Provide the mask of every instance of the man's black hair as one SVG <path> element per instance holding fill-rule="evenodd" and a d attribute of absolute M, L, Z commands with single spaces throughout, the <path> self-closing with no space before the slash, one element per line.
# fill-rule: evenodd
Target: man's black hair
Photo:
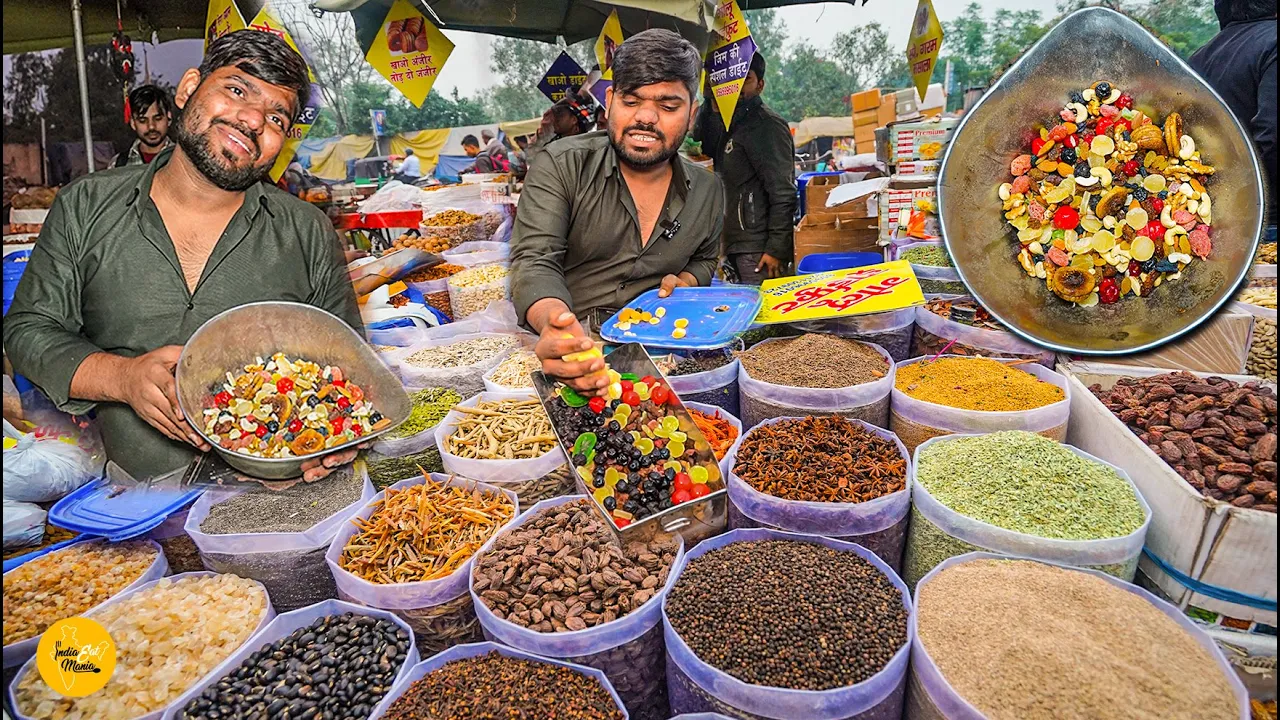
<path fill-rule="evenodd" d="M 128 100 L 132 117 L 142 117 L 153 104 L 158 105 L 159 109 L 167 115 L 172 114 L 173 106 L 172 101 L 167 91 L 155 85 L 148 84 L 137 87 L 129 93 Z"/>
<path fill-rule="evenodd" d="M 755 74 L 758 80 L 762 82 L 765 78 L 766 68 L 766 60 L 762 53 L 758 51 L 753 54 L 749 67 L 749 71 Z"/>
<path fill-rule="evenodd" d="M 461 144 L 465 146 L 469 145 L 479 147 L 480 144 L 477 138 L 473 135 L 469 134 L 462 139 Z"/>
<path fill-rule="evenodd" d="M 299 112 L 308 102 L 311 90 L 308 70 L 304 59 L 282 39 L 270 32 L 248 29 L 243 29 L 224 35 L 210 44 L 199 68 L 202 80 L 219 68 L 233 66 L 264 82 L 293 90 L 299 98 L 293 112 Z"/>
<path fill-rule="evenodd" d="M 649 29 L 632 36 L 621 45 L 615 54 L 612 69 L 615 92 L 633 93 L 641 87 L 665 82 L 678 81 L 686 86 L 691 101 L 696 99 L 702 63 L 700 54 L 690 42 L 673 31 L 662 29 Z"/>
<path fill-rule="evenodd" d="M 405 153 L 405 157 L 411 156 L 415 153 L 414 152 L 412 148 L 406 148 Z"/>

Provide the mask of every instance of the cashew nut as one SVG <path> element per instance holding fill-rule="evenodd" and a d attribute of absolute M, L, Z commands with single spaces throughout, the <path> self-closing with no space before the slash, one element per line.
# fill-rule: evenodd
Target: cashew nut
<path fill-rule="evenodd" d="M 1178 192 L 1188 198 L 1194 198 L 1196 193 L 1193 187 L 1188 183 L 1184 183 L 1179 186 Z"/>
<path fill-rule="evenodd" d="M 1176 238 L 1181 235 L 1187 235 L 1187 231 L 1182 227 L 1178 225 L 1174 225 L 1166 230 L 1164 239 L 1167 244 L 1172 244 L 1176 242 Z"/>
<path fill-rule="evenodd" d="M 1044 253 L 1043 246 L 1041 242 L 1037 240 L 1030 243 L 1027 249 L 1034 255 L 1043 255 Z"/>
<path fill-rule="evenodd" d="M 1112 173 L 1105 166 L 1099 166 L 1091 168 L 1091 176 L 1098 178 L 1104 186 L 1111 184 L 1113 179 Z"/>
<path fill-rule="evenodd" d="M 1011 183 L 1003 183 L 999 188 L 999 196 L 1002 201 L 1006 201 L 1010 198 L 1012 187 Z"/>
<path fill-rule="evenodd" d="M 1087 88 L 1082 91 L 1083 99 L 1087 102 L 1092 101 L 1097 97 L 1093 88 Z"/>
<path fill-rule="evenodd" d="M 1068 103 L 1066 108 L 1074 113 L 1075 117 L 1075 122 L 1078 124 L 1083 124 L 1088 118 L 1088 110 L 1083 104 L 1077 103 Z"/>
<path fill-rule="evenodd" d="M 1113 87 L 1110 95 L 1105 99 L 1101 101 L 1105 104 L 1112 104 L 1116 102 L 1122 94 L 1119 89 Z"/>
<path fill-rule="evenodd" d="M 1199 208 L 1197 214 L 1208 224 L 1211 211 L 1211 201 L 1209 195 L 1205 192 L 1202 196 L 1199 202 Z"/>
<path fill-rule="evenodd" d="M 1191 199 L 1187 205 L 1187 211 L 1197 215 L 1200 203 L 1198 199 Z"/>
<path fill-rule="evenodd" d="M 1045 269 L 1043 261 L 1035 263 L 1035 276 L 1040 279 L 1046 279 L 1047 275 L 1047 271 Z"/>
<path fill-rule="evenodd" d="M 1176 225 L 1172 218 L 1172 207 L 1167 203 L 1161 212 L 1160 219 L 1161 224 L 1166 228 L 1174 228 Z"/>
<path fill-rule="evenodd" d="M 1080 186 L 1091 187 L 1099 183 L 1099 178 L 1095 176 L 1093 176 L 1086 178 L 1076 178 L 1076 184 Z"/>
<path fill-rule="evenodd" d="M 1178 156 L 1184 160 L 1188 160 L 1195 154 L 1196 148 L 1194 140 L 1189 135 L 1182 135 L 1179 140 Z"/>

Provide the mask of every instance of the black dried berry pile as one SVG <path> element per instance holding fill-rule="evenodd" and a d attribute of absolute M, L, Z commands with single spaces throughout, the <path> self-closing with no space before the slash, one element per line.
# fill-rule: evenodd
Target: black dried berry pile
<path fill-rule="evenodd" d="M 745 682 L 765 686 L 804 690 L 825 690 L 858 684 L 880 672 L 907 640 L 908 614 L 899 591 L 881 571 L 853 552 L 842 552 L 813 543 L 772 540 L 734 543 L 709 552 L 689 562 L 669 594 L 666 611 L 674 630 L 701 660 Z"/>
<path fill-rule="evenodd" d="M 699 373 L 717 369 L 730 363 L 733 359 L 732 353 L 724 350 L 712 350 L 714 351 L 696 352 L 681 360 L 669 374 L 675 376 L 679 376 Z"/>
<path fill-rule="evenodd" d="M 367 718 L 389 690 L 408 653 L 409 634 L 389 620 L 347 613 L 323 618 L 253 653 L 240 665 L 187 704 L 179 717 L 192 719 L 277 718 L 352 720 Z"/>

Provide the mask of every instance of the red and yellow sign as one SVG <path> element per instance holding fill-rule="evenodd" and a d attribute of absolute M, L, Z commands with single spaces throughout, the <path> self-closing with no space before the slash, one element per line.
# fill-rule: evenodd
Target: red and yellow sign
<path fill-rule="evenodd" d="M 418 10 L 406 0 L 396 0 L 388 12 L 380 29 L 366 55 L 366 60 L 375 68 L 413 104 L 419 108 L 427 97 L 438 75 L 454 48 L 454 44 L 446 37 Z"/>
<path fill-rule="evenodd" d="M 769 324 L 845 317 L 900 309 L 924 304 L 924 296 L 909 263 L 899 260 L 870 266 L 764 281 L 761 290 L 763 301 L 755 323 Z"/>
<path fill-rule="evenodd" d="M 931 0 L 920 0 L 914 16 L 911 34 L 907 48 L 907 54 L 914 85 L 921 99 L 925 97 L 927 88 L 936 65 L 943 37 L 943 29 L 932 4 Z"/>
<path fill-rule="evenodd" d="M 113 674 L 117 659 L 115 642 L 100 623 L 86 617 L 73 617 L 58 621 L 42 634 L 36 652 L 36 665 L 42 679 L 58 694 L 69 697 L 84 697 L 102 689 Z"/>

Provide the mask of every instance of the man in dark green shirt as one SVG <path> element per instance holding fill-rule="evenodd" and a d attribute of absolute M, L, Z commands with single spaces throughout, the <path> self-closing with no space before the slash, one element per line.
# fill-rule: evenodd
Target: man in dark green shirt
<path fill-rule="evenodd" d="M 152 477 L 187 464 L 195 448 L 208 449 L 184 420 L 175 395 L 174 369 L 184 343 L 208 319 L 230 308 L 255 301 L 286 300 L 312 304 L 335 314 L 362 333 L 359 311 L 332 225 L 319 209 L 260 181 L 275 161 L 298 109 L 304 106 L 310 89 L 305 62 L 282 40 L 267 32 L 243 29 L 212 42 L 199 69 L 188 70 L 177 87 L 176 103 L 183 111 L 176 124 L 177 145 L 148 164 L 95 173 L 68 185 L 54 202 L 4 323 L 4 346 L 16 370 L 38 385 L 62 410 L 81 414 L 96 406 L 108 457 L 136 477 Z M 355 456 L 340 452 L 306 468 L 306 478 L 317 479 Z"/>
<path fill-rule="evenodd" d="M 709 285 L 716 265 L 723 222 L 723 191 L 716 176 L 683 160 L 677 153 L 697 111 L 696 96 L 701 59 L 693 45 L 669 30 L 647 30 L 631 37 L 618 50 L 613 63 L 613 84 L 606 95 L 608 130 L 560 140 L 546 148 L 529 169 L 512 237 L 513 297 L 519 317 L 541 335 L 536 350 L 546 373 L 561 378 L 580 391 L 596 395 L 606 383 L 601 359 L 567 363 L 560 358 L 592 347 L 576 316 L 598 307 L 620 308 L 645 291 L 658 288 L 664 297 L 678 286 Z"/>

